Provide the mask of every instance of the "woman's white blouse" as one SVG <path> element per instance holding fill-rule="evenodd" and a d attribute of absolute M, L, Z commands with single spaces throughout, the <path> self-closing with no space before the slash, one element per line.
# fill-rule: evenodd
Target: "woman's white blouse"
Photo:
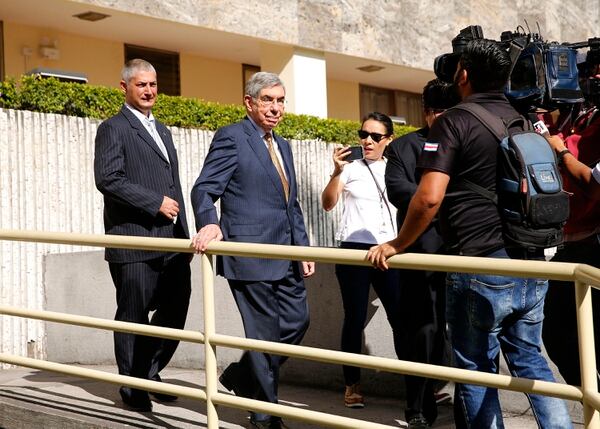
<path fill-rule="evenodd" d="M 396 237 L 396 208 L 388 201 L 384 178 L 386 163 L 383 159 L 378 161 L 367 161 L 372 172 L 372 176 L 364 162 L 360 160 L 354 161 L 344 167 L 339 180 L 345 185 L 342 192 L 343 212 L 341 226 L 336 236 L 336 240 L 372 244 L 380 244 Z M 381 198 L 380 194 L 374 181 L 374 176 L 384 194 L 385 202 Z M 388 205 L 391 212 L 391 218 L 388 210 Z"/>

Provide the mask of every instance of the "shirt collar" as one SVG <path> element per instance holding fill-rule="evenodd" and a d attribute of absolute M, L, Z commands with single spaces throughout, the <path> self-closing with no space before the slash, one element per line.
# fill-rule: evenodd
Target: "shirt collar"
<path fill-rule="evenodd" d="M 125 106 L 144 124 L 149 122 L 151 123 L 155 123 L 155 119 L 151 111 L 150 112 L 148 117 L 138 110 L 126 103 L 125 102 Z"/>
<path fill-rule="evenodd" d="M 492 91 L 481 93 L 476 93 L 472 94 L 464 99 L 463 102 L 508 102 L 507 98 L 501 90 L 499 91 Z"/>
<path fill-rule="evenodd" d="M 271 136 L 273 139 L 274 140 L 273 132 L 272 131 L 269 133 L 265 132 L 261 127 L 257 125 L 255 121 L 248 115 L 247 116 L 247 117 L 256 130 L 260 133 L 261 137 L 261 138 L 265 139 L 264 138 L 267 134 L 271 134 Z"/>

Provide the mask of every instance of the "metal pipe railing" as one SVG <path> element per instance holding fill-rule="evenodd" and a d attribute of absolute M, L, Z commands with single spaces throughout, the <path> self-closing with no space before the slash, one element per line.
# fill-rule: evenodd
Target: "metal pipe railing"
<path fill-rule="evenodd" d="M 196 343 L 204 343 L 204 335 L 199 332 L 189 331 L 170 328 L 138 324 L 130 322 L 126 322 L 110 320 L 86 316 L 80 316 L 63 313 L 28 309 L 22 309 L 14 306 L 0 305 L 0 314 L 8 315 L 73 325 L 92 328 L 97 328 L 120 332 L 152 336 L 168 339 Z"/>
<path fill-rule="evenodd" d="M 597 381 L 596 359 L 595 352 L 595 345 L 593 327 L 592 300 L 592 288 L 579 280 L 575 280 L 575 294 L 577 313 L 577 325 L 579 345 L 580 361 L 580 369 L 583 392 L 597 392 L 598 388 Z M 583 401 L 584 419 L 586 427 L 596 427 L 600 426 L 600 415 L 597 409 L 589 402 L 588 398 L 584 395 Z"/>
<path fill-rule="evenodd" d="M 539 277 L 555 280 L 574 281 L 576 276 L 598 288 L 600 284 L 600 269 L 581 264 L 553 262 L 515 260 L 445 255 L 415 254 L 408 253 L 391 257 L 388 262 L 390 268 L 400 268 L 450 272 L 487 273 L 525 277 Z M 0 239 L 5 240 L 103 247 L 194 253 L 190 240 L 126 236 L 70 233 L 11 230 L 0 229 Z M 259 254 L 261 258 L 274 259 L 307 260 L 324 263 L 338 263 L 356 265 L 371 265 L 365 258 L 366 252 L 360 250 L 262 244 L 225 242 L 221 241 L 209 243 L 207 253 L 215 255 L 223 255 L 255 257 Z"/>
<path fill-rule="evenodd" d="M 332 427 L 386 427 L 377 424 L 217 393 L 216 345 L 260 351 L 324 362 L 346 364 L 407 374 L 483 385 L 522 392 L 548 395 L 567 399 L 584 401 L 585 428 L 600 428 L 600 398 L 597 388 L 591 296 L 591 288 L 600 286 L 600 270 L 586 265 L 578 264 L 435 255 L 403 254 L 390 258 L 389 267 L 396 268 L 495 274 L 522 277 L 537 277 L 567 281 L 576 281 L 577 312 L 583 388 L 561 384 L 397 360 L 300 346 L 296 346 L 220 335 L 215 332 L 213 274 L 210 254 L 297 260 L 311 260 L 315 262 L 369 265 L 365 258 L 366 252 L 355 250 L 222 242 L 214 242 L 209 245 L 207 255 L 202 255 L 205 335 L 199 333 L 41 311 L 17 309 L 0 305 L 0 313 L 31 318 L 195 342 L 204 342 L 206 357 L 206 392 L 129 377 L 80 368 L 71 368 L 66 365 L 0 354 L 1 362 L 75 375 L 158 392 L 205 400 L 207 404 L 208 428 L 218 428 L 218 414 L 215 406 L 219 404 L 289 417 Z M 138 249 L 194 253 L 189 240 L 29 231 L 0 230 L 0 239 L 10 240 Z"/>
<path fill-rule="evenodd" d="M 207 423 L 209 428 L 218 428 L 218 416 L 214 401 L 215 394 L 218 394 L 217 379 L 217 364 L 216 345 L 213 344 L 212 339 L 215 333 L 214 291 L 212 258 L 205 254 L 201 258 L 203 282 L 203 304 L 205 339 L 205 367 L 207 402 Z"/>

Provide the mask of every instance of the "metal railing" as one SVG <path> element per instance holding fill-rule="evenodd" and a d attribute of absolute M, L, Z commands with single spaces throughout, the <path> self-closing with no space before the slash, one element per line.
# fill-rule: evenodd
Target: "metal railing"
<path fill-rule="evenodd" d="M 217 371 L 216 346 L 258 351 L 328 363 L 343 364 L 464 383 L 481 385 L 526 393 L 539 394 L 583 402 L 585 428 L 600 429 L 600 397 L 597 384 L 591 297 L 592 287 L 600 288 L 600 270 L 583 264 L 436 255 L 404 254 L 389 259 L 390 267 L 395 268 L 494 274 L 521 277 L 536 277 L 575 282 L 582 387 L 557 383 L 398 360 L 315 348 L 262 341 L 218 334 L 215 327 L 213 273 L 211 255 L 227 255 L 276 259 L 307 260 L 324 263 L 340 263 L 358 265 L 370 265 L 365 259 L 366 252 L 358 250 L 220 242 L 209 244 L 208 253 L 201 256 L 203 288 L 204 333 L 143 325 L 46 311 L 32 310 L 0 305 L 1 314 L 192 342 L 205 344 L 205 365 L 206 381 L 204 390 L 162 383 L 67 365 L 0 353 L 0 362 L 50 371 L 194 399 L 204 400 L 207 404 L 207 421 L 209 429 L 218 428 L 217 405 L 221 405 L 286 417 L 324 426 L 340 428 L 390 428 L 385 425 L 219 393 L 217 389 Z M 0 230 L 0 240 L 54 243 L 101 247 L 111 247 L 193 253 L 189 240 L 29 231 Z"/>

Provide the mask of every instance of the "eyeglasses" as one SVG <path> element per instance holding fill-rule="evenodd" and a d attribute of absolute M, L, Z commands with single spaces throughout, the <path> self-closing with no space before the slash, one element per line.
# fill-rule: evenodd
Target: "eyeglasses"
<path fill-rule="evenodd" d="M 274 105 L 276 105 L 280 108 L 284 108 L 286 104 L 287 100 L 284 98 L 274 98 L 267 96 L 263 96 L 259 98 L 255 98 L 258 104 L 264 107 L 270 107 Z"/>
<path fill-rule="evenodd" d="M 389 134 L 386 135 L 372 132 L 371 133 L 367 131 L 360 129 L 362 130 L 358 130 L 358 135 L 360 139 L 366 139 L 370 136 L 373 141 L 377 143 L 381 141 L 384 137 L 385 138 L 389 137 Z"/>

